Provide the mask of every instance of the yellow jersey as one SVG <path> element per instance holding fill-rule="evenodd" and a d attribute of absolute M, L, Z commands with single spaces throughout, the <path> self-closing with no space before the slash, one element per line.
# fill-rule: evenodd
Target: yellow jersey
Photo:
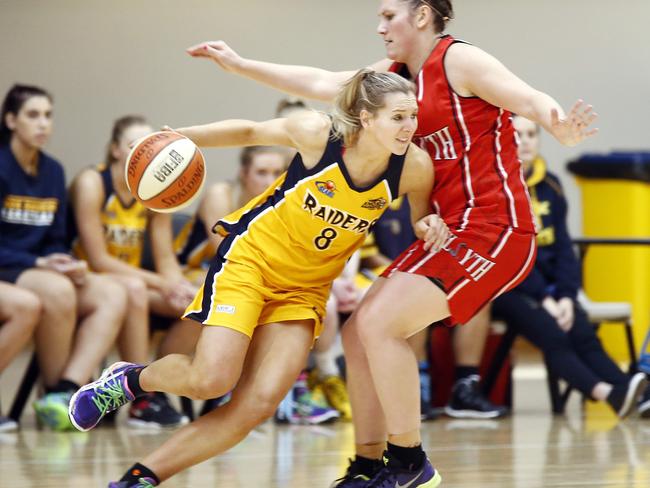
<path fill-rule="evenodd" d="M 147 209 L 135 199 L 129 204 L 124 204 L 114 190 L 110 168 L 102 165 L 96 168 L 101 177 L 104 191 L 104 201 L 101 212 L 101 222 L 104 229 L 104 234 L 108 253 L 113 256 L 135 267 L 140 267 L 142 258 L 145 234 L 148 223 Z M 84 260 L 86 256 L 77 236 L 73 243 L 73 254 Z"/>
<path fill-rule="evenodd" d="M 321 159 L 312 169 L 306 169 L 298 152 L 287 171 L 265 192 L 252 200 L 242 208 L 221 219 L 215 226 L 215 230 L 226 237 L 217 251 L 216 261 L 231 261 L 263 268 L 263 274 L 270 286 L 281 289 L 296 289 L 330 284 L 341 272 L 348 258 L 360 247 L 382 213 L 398 196 L 400 179 L 406 155 L 391 155 L 387 170 L 372 183 L 362 188 L 354 184 L 343 161 L 344 148 L 340 139 L 331 136 Z"/>

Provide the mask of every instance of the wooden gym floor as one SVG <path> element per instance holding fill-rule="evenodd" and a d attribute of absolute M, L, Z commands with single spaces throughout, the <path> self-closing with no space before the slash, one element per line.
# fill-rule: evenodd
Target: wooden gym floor
<path fill-rule="evenodd" d="M 583 411 L 576 394 L 572 398 L 565 417 L 551 417 L 542 369 L 537 366 L 516 366 L 515 371 L 515 413 L 508 419 L 497 421 L 463 421 L 441 418 L 424 424 L 424 441 L 429 457 L 443 475 L 443 488 L 564 488 L 577 487 L 646 488 L 650 486 L 650 421 L 635 418 L 619 423 L 604 405 L 588 404 Z M 276 426 L 269 421 L 257 429 L 243 442 L 233 450 L 173 478 L 161 486 L 203 488 L 326 487 L 344 471 L 353 443 L 352 426 L 342 423 L 325 426 Z M 57 433 L 37 430 L 32 409 L 28 407 L 23 417 L 21 430 L 17 433 L 0 434 L 0 487 L 105 487 L 111 479 L 117 479 L 130 464 L 160 444 L 170 433 L 134 431 L 125 427 L 123 415 L 118 419 L 118 428 L 101 428 L 89 433 Z M 22 357 L 2 375 L 0 384 L 5 413 L 27 357 Z"/>

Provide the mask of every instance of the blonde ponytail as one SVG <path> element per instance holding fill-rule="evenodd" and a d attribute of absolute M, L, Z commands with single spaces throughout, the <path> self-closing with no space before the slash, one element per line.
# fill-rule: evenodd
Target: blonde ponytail
<path fill-rule="evenodd" d="M 362 127 L 360 116 L 361 111 L 365 110 L 374 115 L 377 111 L 385 106 L 385 96 L 390 93 L 414 94 L 414 85 L 404 78 L 394 73 L 378 73 L 368 67 L 358 71 L 358 72 L 346 82 L 335 100 L 332 112 L 332 125 L 336 136 L 343 138 L 345 145 L 350 146 L 354 144 Z"/>

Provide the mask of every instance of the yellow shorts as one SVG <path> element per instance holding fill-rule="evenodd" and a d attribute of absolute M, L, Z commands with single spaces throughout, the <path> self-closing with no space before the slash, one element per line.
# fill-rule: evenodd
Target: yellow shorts
<path fill-rule="evenodd" d="M 231 328 L 252 337 L 256 326 L 272 323 L 310 319 L 314 320 L 314 338 L 318 337 L 322 330 L 322 322 L 325 312 L 325 307 L 330 288 L 329 284 L 316 288 L 304 288 L 288 290 L 269 284 L 264 278 L 262 269 L 227 260 L 209 271 L 204 284 L 186 310 L 184 317 L 195 320 L 205 325 L 220 326 Z"/>

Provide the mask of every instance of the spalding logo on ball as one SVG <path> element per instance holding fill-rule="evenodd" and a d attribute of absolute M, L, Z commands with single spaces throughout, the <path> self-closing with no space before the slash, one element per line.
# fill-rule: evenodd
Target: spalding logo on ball
<path fill-rule="evenodd" d="M 199 149 L 191 140 L 180 134 L 170 131 L 154 132 L 138 141 L 129 154 L 125 171 L 127 185 L 132 195 L 146 207 L 158 212 L 171 212 L 179 210 L 189 205 L 197 198 L 204 183 L 206 174 L 204 157 Z"/>

